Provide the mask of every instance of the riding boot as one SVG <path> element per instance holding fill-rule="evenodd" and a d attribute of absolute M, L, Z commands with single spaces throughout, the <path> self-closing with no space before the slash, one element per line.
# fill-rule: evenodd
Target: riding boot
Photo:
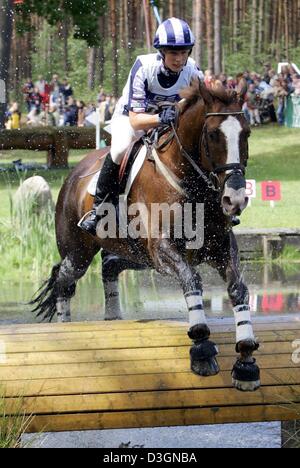
<path fill-rule="evenodd" d="M 110 153 L 108 153 L 105 160 L 102 168 L 97 182 L 96 193 L 94 199 L 93 209 L 79 226 L 83 230 L 94 236 L 96 235 L 96 227 L 102 216 L 97 215 L 97 209 L 102 203 L 110 201 L 114 201 L 118 194 L 119 188 L 119 170 L 120 166 L 113 162 L 112 158 Z"/>

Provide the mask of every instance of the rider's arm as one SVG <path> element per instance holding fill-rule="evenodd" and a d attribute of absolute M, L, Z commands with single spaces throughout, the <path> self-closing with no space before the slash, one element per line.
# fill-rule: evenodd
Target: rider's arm
<path fill-rule="evenodd" d="M 152 128 L 159 126 L 159 118 L 158 114 L 153 115 L 142 112 L 138 112 L 138 113 L 131 111 L 129 111 L 129 117 L 131 126 L 132 126 L 135 131 L 140 130 L 144 130 L 146 131 Z"/>

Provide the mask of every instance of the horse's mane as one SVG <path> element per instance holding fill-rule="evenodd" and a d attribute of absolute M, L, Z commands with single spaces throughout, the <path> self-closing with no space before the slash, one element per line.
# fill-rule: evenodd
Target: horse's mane
<path fill-rule="evenodd" d="M 194 104 L 196 104 L 201 98 L 202 100 L 201 87 L 206 86 L 199 82 L 201 81 L 197 78 L 192 80 L 191 85 L 181 90 L 180 95 L 181 99 L 185 99 L 185 103 L 183 111 Z M 237 101 L 237 92 L 232 90 L 228 91 L 224 87 L 220 85 L 220 86 L 212 90 L 212 89 L 205 88 L 205 92 L 209 93 L 213 99 L 217 99 L 224 103 L 224 104 L 229 105 Z"/>

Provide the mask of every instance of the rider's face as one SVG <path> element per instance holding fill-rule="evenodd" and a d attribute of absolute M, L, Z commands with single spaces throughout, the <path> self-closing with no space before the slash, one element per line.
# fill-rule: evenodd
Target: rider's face
<path fill-rule="evenodd" d="M 189 50 L 168 50 L 166 51 L 165 52 L 165 64 L 167 68 L 174 72 L 179 73 L 185 65 L 189 56 Z"/>

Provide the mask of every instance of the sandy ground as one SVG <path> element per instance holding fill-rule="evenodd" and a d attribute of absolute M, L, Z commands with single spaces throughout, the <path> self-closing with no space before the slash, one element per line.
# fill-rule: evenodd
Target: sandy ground
<path fill-rule="evenodd" d="M 83 431 L 52 433 L 45 433 L 41 435 L 31 434 L 23 435 L 23 442 L 31 448 L 117 448 L 125 444 L 131 447 L 158 448 L 274 448 L 280 448 L 281 442 L 281 426 L 280 422 L 266 423 L 234 424 L 207 426 L 194 426 L 140 429 L 128 429 L 93 431 Z"/>

